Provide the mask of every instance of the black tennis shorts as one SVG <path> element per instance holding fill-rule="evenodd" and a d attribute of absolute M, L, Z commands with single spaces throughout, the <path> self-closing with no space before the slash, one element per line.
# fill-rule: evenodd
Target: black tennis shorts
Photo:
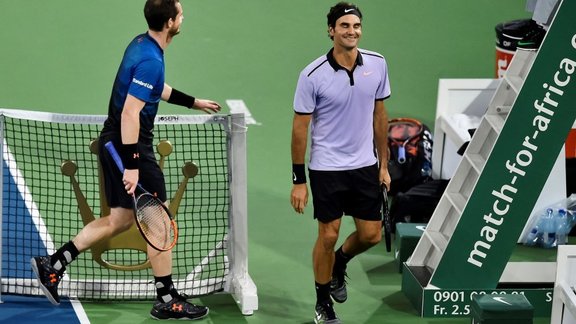
<path fill-rule="evenodd" d="M 348 215 L 362 220 L 381 221 L 382 219 L 381 213 L 382 199 L 379 177 L 379 169 L 376 163 L 375 165 L 347 171 L 325 171 L 309 170 L 310 186 L 313 198 L 314 214 L 314 218 L 324 223 L 340 218 L 344 215 Z"/>
<path fill-rule="evenodd" d="M 133 208 L 133 199 L 131 195 L 127 194 L 122 180 L 123 176 L 110 155 L 104 145 L 108 140 L 101 137 L 99 140 L 99 159 L 103 174 L 105 193 L 109 207 L 114 208 L 114 207 Z M 139 143 L 138 147 L 139 153 L 139 182 L 141 186 L 151 193 L 156 195 L 162 201 L 167 201 L 164 176 L 156 160 L 152 144 L 146 145 Z M 120 142 L 114 141 L 114 146 L 118 152 L 120 149 Z"/>

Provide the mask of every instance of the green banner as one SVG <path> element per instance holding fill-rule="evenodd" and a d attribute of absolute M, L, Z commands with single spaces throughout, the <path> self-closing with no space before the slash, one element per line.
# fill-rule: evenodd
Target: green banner
<path fill-rule="evenodd" d="M 461 218 L 431 279 L 430 284 L 443 289 L 469 288 L 474 289 L 495 289 L 525 224 L 549 175 L 576 117 L 576 47 L 576 0 L 564 0 L 561 5 L 509 115 L 462 214 Z"/>

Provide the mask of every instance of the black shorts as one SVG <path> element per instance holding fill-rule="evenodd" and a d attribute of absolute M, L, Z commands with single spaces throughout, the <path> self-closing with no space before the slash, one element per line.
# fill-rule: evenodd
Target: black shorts
<path fill-rule="evenodd" d="M 381 211 L 382 201 L 381 189 L 379 181 L 379 170 L 377 164 L 355 170 L 341 171 L 323 171 L 309 170 L 310 186 L 313 198 L 314 214 L 314 218 L 324 223 L 340 218 L 345 214 L 363 220 L 382 221 Z"/>
<path fill-rule="evenodd" d="M 108 140 L 101 137 L 99 140 L 99 159 L 103 173 L 105 194 L 109 208 L 116 207 L 133 208 L 133 200 L 132 196 L 128 195 L 122 180 L 123 176 L 110 155 L 104 145 Z M 141 186 L 151 193 L 156 195 L 162 201 L 166 201 L 166 192 L 164 176 L 157 162 L 152 145 L 148 145 L 138 144 L 139 156 L 139 182 Z M 118 151 L 121 144 L 115 141 L 115 147 Z"/>

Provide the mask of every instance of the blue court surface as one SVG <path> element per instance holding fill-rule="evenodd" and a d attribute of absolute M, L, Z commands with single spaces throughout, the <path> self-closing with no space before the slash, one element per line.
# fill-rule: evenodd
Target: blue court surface
<path fill-rule="evenodd" d="M 54 306 L 44 297 L 32 297 L 12 295 L 1 295 L 2 302 L 0 305 L 0 323 L 16 323 L 20 324 L 33 323 L 57 323 L 62 324 L 81 323 L 85 323 L 88 321 L 81 321 L 77 315 L 70 300 L 62 300 L 60 306 Z M 85 318 L 85 315 L 81 316 Z"/>

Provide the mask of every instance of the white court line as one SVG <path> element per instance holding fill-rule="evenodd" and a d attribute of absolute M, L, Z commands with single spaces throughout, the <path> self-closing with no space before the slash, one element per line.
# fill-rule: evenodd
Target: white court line
<path fill-rule="evenodd" d="M 229 269 L 228 270 L 228 265 L 227 256 L 223 254 L 225 253 L 226 245 L 228 238 L 228 234 L 225 234 L 222 240 L 218 242 L 214 248 L 208 254 L 208 255 L 203 258 L 199 264 L 197 264 L 195 268 L 187 275 L 186 280 L 196 280 L 198 275 L 202 274 L 204 266 L 210 263 L 213 258 L 221 254 L 224 255 L 225 260 L 225 270 L 224 276 L 227 277 Z"/>
<path fill-rule="evenodd" d="M 51 254 L 55 252 L 55 248 L 53 240 L 46 226 L 37 206 L 32 197 L 31 191 L 27 185 L 26 185 L 24 177 L 16 165 L 16 161 L 9 148 L 7 141 L 4 139 L 4 147 L 3 158 L 7 165 L 11 177 L 14 181 L 19 193 L 20 193 L 27 209 L 36 227 L 43 242 L 47 249 L 47 253 Z M 90 323 L 86 314 L 80 302 L 71 298 L 70 300 L 75 312 L 81 323 Z M 68 274 L 64 273 L 63 280 L 69 279 Z"/>
<path fill-rule="evenodd" d="M 79 300 L 75 298 L 70 298 L 70 302 L 81 324 L 90 324 L 90 321 L 86 313 Z"/>
<path fill-rule="evenodd" d="M 14 157 L 10 151 L 6 140 L 4 140 L 4 147 L 3 158 L 6 162 L 11 176 L 15 183 L 19 193 L 20 193 L 36 227 L 42 240 L 47 248 L 47 252 L 50 254 L 55 252 L 54 244 L 46 226 L 34 201 L 30 190 L 25 183 L 24 177 L 18 168 Z"/>
<path fill-rule="evenodd" d="M 246 124 L 262 125 L 262 124 L 256 121 L 253 117 L 251 113 L 246 105 L 243 100 L 239 99 L 228 99 L 227 98 L 226 103 L 230 109 L 230 113 L 244 113 L 246 120 Z"/>

